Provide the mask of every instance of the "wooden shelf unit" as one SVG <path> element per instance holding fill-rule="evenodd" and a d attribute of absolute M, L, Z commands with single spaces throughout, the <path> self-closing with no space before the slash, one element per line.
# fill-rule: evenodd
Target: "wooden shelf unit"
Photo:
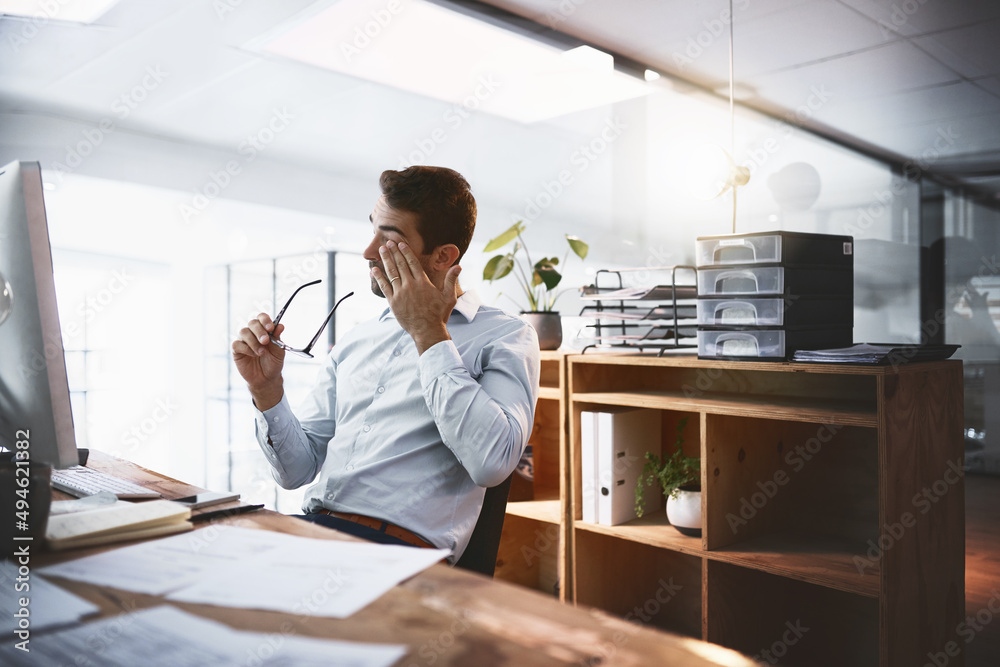
<path fill-rule="evenodd" d="M 767 662 L 769 656 L 786 665 L 910 666 L 924 664 L 928 653 L 942 653 L 964 617 L 964 567 L 963 386 L 961 361 L 945 361 L 896 367 L 724 361 L 598 354 L 568 356 L 569 576 L 574 601 L 733 648 Z M 685 537 L 668 525 L 663 509 L 621 526 L 586 525 L 581 519 L 580 413 L 606 406 L 633 406 L 661 411 L 664 452 L 672 451 L 676 426 L 686 416 L 684 453 L 701 458 L 703 537 Z"/>
<path fill-rule="evenodd" d="M 515 475 L 508 503 L 498 556 L 495 578 L 526 586 L 566 600 L 569 557 L 566 547 L 568 543 L 568 465 L 564 453 L 566 449 L 566 354 L 558 351 L 541 351 L 540 395 L 536 405 L 534 425 L 530 441 L 533 458 L 533 482 L 529 483 Z"/>

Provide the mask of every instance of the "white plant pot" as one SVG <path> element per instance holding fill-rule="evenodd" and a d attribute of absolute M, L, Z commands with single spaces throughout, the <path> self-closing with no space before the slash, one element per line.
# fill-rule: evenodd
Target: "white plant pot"
<path fill-rule="evenodd" d="M 669 522 L 682 534 L 693 537 L 702 537 L 701 494 L 700 487 L 682 487 L 667 499 L 666 511 Z"/>

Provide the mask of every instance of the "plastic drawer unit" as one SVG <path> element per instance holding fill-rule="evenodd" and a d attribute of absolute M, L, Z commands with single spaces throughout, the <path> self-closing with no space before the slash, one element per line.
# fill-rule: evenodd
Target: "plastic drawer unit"
<path fill-rule="evenodd" d="M 853 343 L 853 327 L 809 329 L 757 328 L 699 329 L 697 335 L 699 358 L 731 359 L 786 360 L 798 349 L 822 349 L 846 347 Z"/>
<path fill-rule="evenodd" d="M 698 357 L 729 359 L 785 360 L 801 349 L 822 349 L 850 346 L 853 342 L 853 238 L 848 236 L 775 231 L 736 235 L 701 237 L 696 240 L 698 296 L 697 303 Z"/>
<path fill-rule="evenodd" d="M 734 235 L 699 237 L 696 241 L 696 266 L 701 267 L 735 265 L 778 264 L 789 266 L 822 266 L 853 267 L 853 237 L 847 236 L 799 233 L 779 231 Z"/>
<path fill-rule="evenodd" d="M 710 327 L 729 326 L 801 327 L 840 326 L 853 321 L 853 300 L 848 297 L 830 298 L 817 298 L 790 296 L 786 297 L 752 298 L 705 298 L 697 301 L 697 325 Z"/>
<path fill-rule="evenodd" d="M 805 268 L 778 266 L 734 266 L 724 268 L 698 269 L 698 290 L 699 298 L 714 296 L 743 295 L 748 296 L 773 295 L 853 296 L 853 271 L 849 269 Z"/>

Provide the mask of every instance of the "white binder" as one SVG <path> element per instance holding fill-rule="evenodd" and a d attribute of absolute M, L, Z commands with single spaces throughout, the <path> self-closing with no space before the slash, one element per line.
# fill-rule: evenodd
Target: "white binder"
<path fill-rule="evenodd" d="M 655 410 L 622 408 L 618 409 L 611 408 L 601 412 L 582 412 L 581 420 L 582 520 L 605 525 L 618 525 L 635 519 L 635 489 L 645 461 L 645 452 L 650 451 L 659 454 L 661 446 L 660 412 Z M 662 506 L 662 494 L 657 483 L 645 488 L 644 511 L 651 512 Z"/>

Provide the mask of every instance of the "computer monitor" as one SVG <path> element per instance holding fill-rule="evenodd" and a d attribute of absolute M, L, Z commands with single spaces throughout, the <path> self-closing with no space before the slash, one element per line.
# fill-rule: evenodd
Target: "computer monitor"
<path fill-rule="evenodd" d="M 64 468 L 78 463 L 78 457 L 56 297 L 40 166 L 37 162 L 15 162 L 0 167 L 0 275 L 0 309 L 8 311 L 6 318 L 0 313 L 0 444 L 6 450 L 15 450 L 18 440 L 27 440 L 30 460 Z"/>

